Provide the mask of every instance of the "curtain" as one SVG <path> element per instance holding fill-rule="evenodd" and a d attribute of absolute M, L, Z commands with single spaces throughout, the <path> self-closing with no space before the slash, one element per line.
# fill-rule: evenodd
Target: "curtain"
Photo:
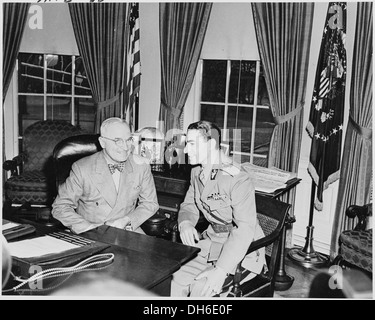
<path fill-rule="evenodd" d="M 159 7 L 160 23 L 161 70 L 161 102 L 159 119 L 164 122 L 164 129 L 166 133 L 170 129 L 179 129 L 180 125 L 179 120 L 183 111 L 183 108 L 192 85 L 202 46 L 212 6 L 212 3 L 160 3 Z"/>
<path fill-rule="evenodd" d="M 314 3 L 252 3 L 255 26 L 260 55 L 264 70 L 266 84 L 270 98 L 270 103 L 275 125 L 271 140 L 268 163 L 269 167 L 273 166 L 293 173 L 298 171 L 302 134 L 303 110 L 305 99 L 307 75 L 314 7 Z M 282 196 L 282 201 L 293 204 L 295 196 L 295 189 Z"/>
<path fill-rule="evenodd" d="M 355 40 L 353 51 L 352 72 L 350 94 L 350 106 L 349 117 L 344 144 L 338 194 L 335 214 L 332 228 L 331 249 L 331 260 L 337 255 L 339 246 L 338 239 L 341 232 L 348 229 L 353 229 L 358 221 L 349 221 L 345 214 L 346 208 L 351 205 L 363 205 L 371 202 L 372 177 L 372 76 L 373 65 L 372 60 L 373 23 L 372 10 L 373 6 L 372 2 L 358 2 L 357 10 Z"/>
<path fill-rule="evenodd" d="M 3 103 L 12 77 L 17 57 L 24 30 L 26 24 L 28 12 L 30 4 L 28 3 L 4 3 L 3 6 Z"/>
<path fill-rule="evenodd" d="M 101 122 L 110 117 L 121 117 L 122 98 L 122 94 L 124 83 L 124 67 L 125 63 L 124 55 L 126 44 L 127 18 L 128 3 L 69 3 L 69 8 L 73 27 L 79 51 L 82 58 L 94 101 L 96 105 L 95 131 L 99 132 Z"/>
<path fill-rule="evenodd" d="M 4 3 L 3 6 L 3 98 L 3 115 L 4 113 L 4 103 L 8 88 L 10 84 L 19 50 L 25 26 L 27 21 L 27 17 L 30 4 L 28 3 Z M 5 147 L 4 116 L 3 118 L 2 133 L 2 142 L 3 162 L 6 160 Z M 3 169 L 3 182 L 5 182 L 7 178 L 6 171 Z"/>

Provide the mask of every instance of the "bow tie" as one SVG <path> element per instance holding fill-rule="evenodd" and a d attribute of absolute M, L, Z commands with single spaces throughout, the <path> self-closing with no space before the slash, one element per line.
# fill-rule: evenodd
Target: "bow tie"
<path fill-rule="evenodd" d="M 108 164 L 109 169 L 112 175 L 114 173 L 116 169 L 120 172 L 122 172 L 124 168 L 125 164 L 125 162 L 122 162 L 118 164 Z"/>

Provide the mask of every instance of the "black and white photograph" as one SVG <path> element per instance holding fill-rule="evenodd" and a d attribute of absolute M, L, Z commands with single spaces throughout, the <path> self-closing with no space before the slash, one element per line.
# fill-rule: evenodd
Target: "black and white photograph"
<path fill-rule="evenodd" d="M 2 36 L 2 107 L 1 111 L 2 159 L 2 291 L 0 300 L 130 300 L 137 318 L 149 316 L 178 317 L 216 315 L 238 317 L 240 305 L 249 300 L 261 301 L 373 300 L 373 241 L 372 237 L 373 165 L 372 131 L 373 95 L 373 1 L 326 2 L 226 1 L 206 2 L 74 0 L 38 0 L 26 2 L 10 0 L 1 2 Z"/>

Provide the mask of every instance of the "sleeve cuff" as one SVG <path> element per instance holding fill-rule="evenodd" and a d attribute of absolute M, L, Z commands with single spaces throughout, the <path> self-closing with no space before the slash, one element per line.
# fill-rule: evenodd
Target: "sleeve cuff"
<path fill-rule="evenodd" d="M 183 222 L 179 223 L 178 228 L 179 233 L 181 231 L 181 227 L 187 224 L 189 224 L 193 226 L 194 227 L 193 223 L 191 221 L 185 220 L 186 221 L 181 221 Z"/>

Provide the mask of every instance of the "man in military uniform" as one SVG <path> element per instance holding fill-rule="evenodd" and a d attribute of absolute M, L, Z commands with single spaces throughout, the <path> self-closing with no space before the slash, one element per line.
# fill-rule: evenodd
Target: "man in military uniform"
<path fill-rule="evenodd" d="M 241 266 L 250 271 L 245 281 L 250 279 L 261 272 L 265 263 L 264 248 L 254 252 L 244 257 L 251 242 L 264 236 L 263 232 L 257 219 L 255 201 L 255 191 L 250 178 L 247 173 L 241 170 L 241 166 L 235 163 L 220 150 L 220 129 L 214 124 L 207 121 L 199 121 L 189 125 L 187 133 L 185 152 L 188 153 L 189 163 L 196 166 L 192 169 L 190 186 L 178 213 L 178 224 L 181 240 L 185 245 L 197 246 L 201 249 L 198 256 L 183 266 L 173 275 L 171 290 L 171 296 L 211 296 L 220 294 L 225 280 L 228 274 L 234 274 L 237 264 L 244 259 Z M 201 211 L 209 223 L 208 227 L 200 236 L 195 227 L 199 219 Z"/>

